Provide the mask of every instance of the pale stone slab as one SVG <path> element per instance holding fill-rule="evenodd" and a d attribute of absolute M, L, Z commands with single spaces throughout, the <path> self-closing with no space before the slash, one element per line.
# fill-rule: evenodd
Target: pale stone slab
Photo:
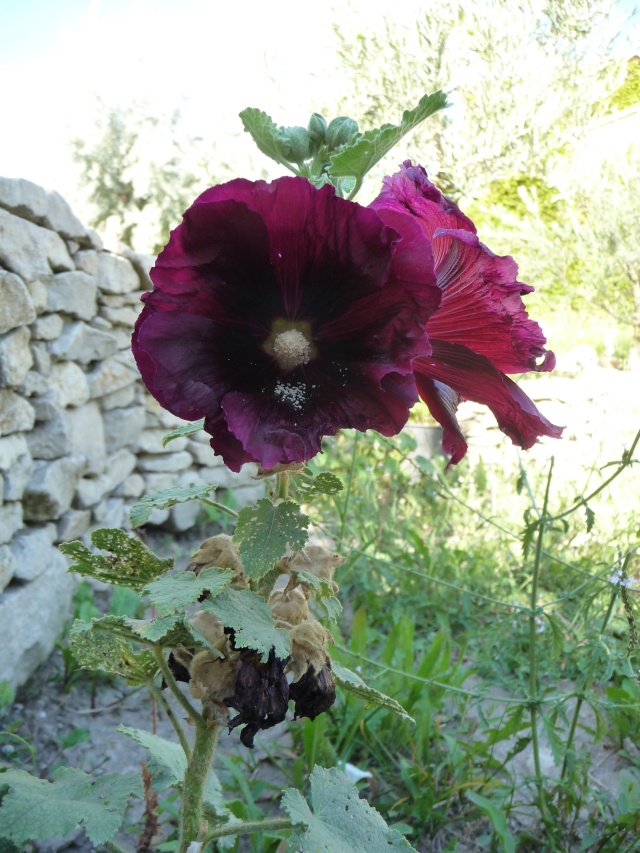
<path fill-rule="evenodd" d="M 14 572 L 14 560 L 12 552 L 9 546 L 5 544 L 0 546 L 0 595 L 13 578 Z"/>
<path fill-rule="evenodd" d="M 4 474 L 4 501 L 20 501 L 31 478 L 34 466 L 33 459 L 29 453 L 25 451 Z"/>
<path fill-rule="evenodd" d="M 193 441 L 189 440 L 187 448 L 197 464 L 209 468 L 218 467 L 222 467 L 224 464 L 221 457 L 215 455 L 214 451 L 208 442 L 205 444 L 198 441 Z"/>
<path fill-rule="evenodd" d="M 0 335 L 18 326 L 32 323 L 36 317 L 36 310 L 31 296 L 24 282 L 16 275 L 0 269 Z"/>
<path fill-rule="evenodd" d="M 33 324 L 32 327 L 32 337 L 37 340 L 54 341 L 62 332 L 64 326 L 64 322 L 62 318 L 59 314 L 51 313 L 41 315 Z"/>
<path fill-rule="evenodd" d="M 81 508 L 91 508 L 104 498 L 112 494 L 120 483 L 136 468 L 136 456 L 126 449 L 122 449 L 108 458 L 106 472 L 94 478 L 84 478 L 79 481 L 77 487 L 77 498 Z"/>
<path fill-rule="evenodd" d="M 121 389 L 139 380 L 139 375 L 136 369 L 131 364 L 132 358 L 125 352 L 110 357 L 101 363 L 88 374 L 88 379 L 92 398 L 97 398 Z"/>
<path fill-rule="evenodd" d="M 65 244 L 61 237 L 52 231 L 15 216 L 0 207 L 0 264 L 10 271 L 19 274 L 26 282 L 54 272 L 72 270 L 74 266 Z"/>
<path fill-rule="evenodd" d="M 176 472 L 191 468 L 193 461 L 190 453 L 186 451 L 179 451 L 170 453 L 153 455 L 147 454 L 140 455 L 138 459 L 138 467 L 140 471 L 147 472 Z"/>
<path fill-rule="evenodd" d="M 0 383 L 11 386 L 19 386 L 32 366 L 33 360 L 29 345 L 31 331 L 25 326 L 21 326 L 0 337 Z"/>
<path fill-rule="evenodd" d="M 68 618 L 74 582 L 71 574 L 67 573 L 67 561 L 55 547 L 51 547 L 46 569 L 33 583 L 7 588 L 0 598 L 0 672 L 14 689 L 25 683 L 35 670 L 50 654 Z"/>
<path fill-rule="evenodd" d="M 28 447 L 26 439 L 23 435 L 11 435 L 7 437 L 0 438 L 0 470 L 5 471 L 9 470 L 22 455 L 28 453 Z"/>
<path fill-rule="evenodd" d="M 45 525 L 26 528 L 15 535 L 9 545 L 14 558 L 14 578 L 23 581 L 32 581 L 45 571 L 51 558 L 51 547 L 56 537 L 57 530 L 56 525 L 50 523 Z"/>
<path fill-rule="evenodd" d="M 24 517 L 30 521 L 42 521 L 57 520 L 70 508 L 80 474 L 85 464 L 84 457 L 68 456 L 50 462 L 41 460 L 35 462 L 33 475 L 24 495 L 23 501 Z"/>
<path fill-rule="evenodd" d="M 18 388 L 19 393 L 24 396 L 30 397 L 35 396 L 41 396 L 48 392 L 49 386 L 47 379 L 37 371 L 29 370 Z"/>
<path fill-rule="evenodd" d="M 50 346 L 50 354 L 57 358 L 62 358 L 84 364 L 103 359 L 116 353 L 118 349 L 117 341 L 113 335 L 88 325 L 84 322 L 80 321 L 67 324 L 58 334 L 57 339 Z"/>
<path fill-rule="evenodd" d="M 126 446 L 135 446 L 144 435 L 145 415 L 144 406 L 133 406 L 128 408 L 118 409 L 112 409 L 104 413 L 104 434 L 107 450 L 112 452 Z"/>
<path fill-rule="evenodd" d="M 40 341 L 36 341 L 30 343 L 30 351 L 33 363 L 33 368 L 41 375 L 46 377 L 49 376 L 51 369 L 51 358 L 45 342 Z"/>
<path fill-rule="evenodd" d="M 62 515 L 58 523 L 58 529 L 56 541 L 61 542 L 65 542 L 77 539 L 85 533 L 89 526 L 91 521 L 91 511 L 87 509 L 85 510 L 71 509 Z"/>
<path fill-rule="evenodd" d="M 136 400 L 138 389 L 135 384 L 131 384 L 123 388 L 101 397 L 100 403 L 104 411 L 108 411 L 113 409 L 124 408 L 128 407 Z"/>
<path fill-rule="evenodd" d="M 10 542 L 15 533 L 19 531 L 23 524 L 23 508 L 21 503 L 17 502 L 4 503 L 0 508 L 0 544 L 4 544 Z"/>
<path fill-rule="evenodd" d="M 84 457 L 86 461 L 85 474 L 99 474 L 104 471 L 107 460 L 102 414 L 97 403 L 90 402 L 80 407 L 69 409 L 60 414 L 65 425 L 68 438 L 69 450 Z"/>
<path fill-rule="evenodd" d="M 171 440 L 164 448 L 162 443 L 164 438 L 167 434 L 168 430 L 153 430 L 147 429 L 139 435 L 137 445 L 139 451 L 154 454 L 165 454 L 185 450 L 187 446 L 187 440 L 184 436 Z"/>
<path fill-rule="evenodd" d="M 114 325 L 124 326 L 128 329 L 132 329 L 142 308 L 141 304 L 139 309 L 129 306 L 124 306 L 112 308 L 104 306 L 100 308 L 100 316 Z"/>
<path fill-rule="evenodd" d="M 43 281 L 47 290 L 47 311 L 52 312 L 63 312 L 82 320 L 90 320 L 97 312 L 97 284 L 95 278 L 81 271 L 74 270 L 49 277 Z"/>
<path fill-rule="evenodd" d="M 70 240 L 88 241 L 89 237 L 87 229 L 73 213 L 69 205 L 57 192 L 48 190 L 26 179 L 0 177 L 0 206 L 23 218 L 44 226 Z"/>
<path fill-rule="evenodd" d="M 86 374 L 74 361 L 68 361 L 52 365 L 49 381 L 52 388 L 56 391 L 58 404 L 62 409 L 71 406 L 81 406 L 90 399 L 90 389 Z"/>
<path fill-rule="evenodd" d="M 33 428 L 35 421 L 35 411 L 28 401 L 22 396 L 8 389 L 0 389 L 0 435 L 5 435 L 17 432 L 27 432 Z"/>
<path fill-rule="evenodd" d="M 153 287 L 149 274 L 149 272 L 155 263 L 156 259 L 154 255 L 143 254 L 134 252 L 126 248 L 123 253 L 126 258 L 131 262 L 139 276 L 140 287 L 144 290 L 149 290 Z"/>
<path fill-rule="evenodd" d="M 98 255 L 97 262 L 96 275 L 99 289 L 106 293 L 121 294 L 140 289 L 139 278 L 131 263 L 124 258 L 107 252 L 103 252 Z"/>
<path fill-rule="evenodd" d="M 56 401 L 57 397 L 55 391 L 49 390 L 44 394 L 39 396 L 33 397 L 30 401 L 34 409 L 36 418 L 36 423 L 52 420 L 58 414 L 59 410 Z"/>
<path fill-rule="evenodd" d="M 73 256 L 74 261 L 77 269 L 86 273 L 92 276 L 96 274 L 98 263 L 98 252 L 89 249 L 78 252 Z"/>
<path fill-rule="evenodd" d="M 124 480 L 116 490 L 116 495 L 128 498 L 138 498 L 145 492 L 145 481 L 141 474 L 133 473 Z"/>

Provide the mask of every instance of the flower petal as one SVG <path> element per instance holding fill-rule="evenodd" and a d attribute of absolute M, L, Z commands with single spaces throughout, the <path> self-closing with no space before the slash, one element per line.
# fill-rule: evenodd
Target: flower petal
<path fill-rule="evenodd" d="M 416 371 L 416 382 L 420 396 L 427 406 L 432 416 L 439 422 L 443 429 L 442 449 L 449 459 L 448 465 L 457 464 L 466 454 L 468 445 L 460 429 L 456 416 L 457 407 L 462 398 L 451 387 L 426 375 Z"/>
<path fill-rule="evenodd" d="M 498 369 L 506 373 L 520 373 L 532 370 L 549 372 L 555 365 L 555 356 L 544 348 L 546 339 L 539 325 L 528 317 L 521 295 L 534 289 L 516 280 L 517 266 L 511 257 L 496 256 L 469 231 L 436 229 L 433 235 L 433 249 L 438 283 L 443 293 L 440 307 L 430 319 L 427 327 L 430 336 L 453 343 L 458 343 L 490 359 Z"/>
<path fill-rule="evenodd" d="M 464 346 L 431 338 L 432 355 L 414 360 L 414 368 L 419 378 L 419 391 L 424 390 L 423 378 L 435 380 L 448 386 L 463 398 L 488 406 L 494 414 L 501 430 L 517 445 L 526 449 L 532 447 L 540 436 L 559 438 L 563 429 L 552 424 L 541 414 L 533 403 L 515 383 L 496 368 L 487 357 L 476 354 Z M 460 431 L 453 413 L 450 409 L 443 417 L 445 429 Z M 441 410 L 432 413 L 440 421 Z M 438 398 L 437 404 L 444 405 Z M 429 406 L 429 396 L 425 400 Z"/>

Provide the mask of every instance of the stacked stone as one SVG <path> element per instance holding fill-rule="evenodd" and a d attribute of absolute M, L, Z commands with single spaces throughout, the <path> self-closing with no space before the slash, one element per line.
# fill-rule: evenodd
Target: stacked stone
<path fill-rule="evenodd" d="M 233 490 L 239 505 L 262 495 L 263 486 L 252 479 L 249 467 L 240 476 L 229 473 L 202 437 L 179 439 L 162 448 L 162 436 L 183 422 L 160 409 L 143 388 L 130 349 L 131 330 L 141 306 L 140 294 L 151 286 L 148 274 L 153 258 L 126 251 L 126 257 L 105 251 L 99 235 L 84 226 L 57 193 L 49 192 L 28 181 L 0 178 L 0 676 L 15 685 L 22 683 L 51 650 L 67 616 L 73 581 L 56 543 L 87 536 L 95 527 L 127 527 L 129 507 L 141 494 L 178 484 L 211 482 Z M 201 507 L 195 503 L 155 512 L 151 522 L 175 531 L 185 531 L 195 523 Z"/>

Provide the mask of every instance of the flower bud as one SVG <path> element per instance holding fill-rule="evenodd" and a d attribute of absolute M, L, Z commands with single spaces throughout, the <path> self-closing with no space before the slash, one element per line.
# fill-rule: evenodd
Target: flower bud
<path fill-rule="evenodd" d="M 317 113 L 313 113 L 310 119 L 308 126 L 309 135 L 313 143 L 320 143 L 324 141 L 327 130 L 327 123 L 323 116 Z"/>
<path fill-rule="evenodd" d="M 297 163 L 301 163 L 310 156 L 310 148 L 311 142 L 309 133 L 305 128 L 299 127 L 289 127 L 284 129 L 283 140 L 283 156 L 289 161 Z"/>
<path fill-rule="evenodd" d="M 326 142 L 329 150 L 334 150 L 341 145 L 351 143 L 355 138 L 358 133 L 358 123 L 349 117 L 341 116 L 332 120 L 327 129 L 326 134 Z"/>

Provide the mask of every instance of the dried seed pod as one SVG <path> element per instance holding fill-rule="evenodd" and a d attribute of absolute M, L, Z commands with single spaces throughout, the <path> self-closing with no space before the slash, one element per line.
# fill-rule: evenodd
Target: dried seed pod
<path fill-rule="evenodd" d="M 330 582 L 335 592 L 339 589 L 333 578 L 335 570 L 344 563 L 345 558 L 337 553 L 330 551 L 322 545 L 314 544 L 308 544 L 299 552 L 280 561 L 279 567 L 288 572 L 295 570 L 305 571 L 315 575 L 318 579 L 324 579 Z M 289 584 L 298 583 L 297 579 L 292 578 Z"/>
<path fill-rule="evenodd" d="M 219 534 L 205 540 L 198 549 L 187 569 L 197 574 L 205 568 L 214 567 L 231 569 L 235 572 L 236 578 L 233 583 L 238 586 L 249 588 L 249 580 L 242 566 L 238 551 L 231 537 L 226 534 Z"/>
<path fill-rule="evenodd" d="M 268 602 L 274 619 L 283 626 L 295 626 L 309 619 L 310 615 L 307 599 L 300 587 L 298 586 L 288 590 L 278 589 L 273 591 Z"/>
<path fill-rule="evenodd" d="M 224 624 L 212 614 L 208 612 L 200 610 L 192 618 L 191 623 L 197 632 L 201 634 L 208 643 L 216 648 L 224 654 L 228 643 L 228 639 L 224 631 Z"/>
<path fill-rule="evenodd" d="M 291 658 L 288 668 L 288 672 L 292 673 L 294 682 L 299 681 L 307 671 L 312 668 L 318 673 L 325 666 L 331 666 L 330 658 L 327 652 L 328 643 L 332 641 L 331 635 L 316 619 L 309 619 L 291 628 L 289 632 L 291 639 Z"/>

